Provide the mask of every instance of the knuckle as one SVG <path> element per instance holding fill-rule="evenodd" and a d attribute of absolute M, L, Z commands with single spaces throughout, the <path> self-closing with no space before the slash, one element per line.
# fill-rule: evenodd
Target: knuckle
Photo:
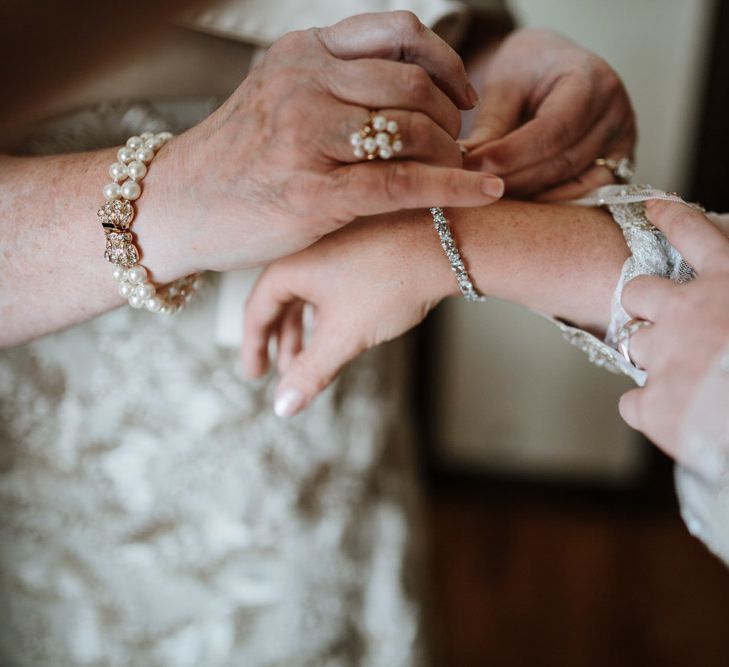
<path fill-rule="evenodd" d="M 392 13 L 390 20 L 393 27 L 397 34 L 416 35 L 422 30 L 424 26 L 417 16 L 413 12 L 406 10 L 400 10 Z"/>
<path fill-rule="evenodd" d="M 310 37 L 309 32 L 311 31 L 301 30 L 292 31 L 285 34 L 275 42 L 272 48 L 277 51 L 286 52 L 297 51 L 303 47 L 308 42 Z"/>
<path fill-rule="evenodd" d="M 363 213 L 362 202 L 364 197 L 371 198 L 373 192 L 381 192 L 382 183 L 378 180 L 376 170 L 356 168 L 357 166 L 334 170 L 327 178 L 323 179 L 316 199 L 309 200 L 318 208 L 318 212 L 311 211 L 319 219 L 321 215 L 321 201 L 329 201 L 328 210 L 331 214 L 332 222 L 335 228 L 344 225 Z"/>
<path fill-rule="evenodd" d="M 429 152 L 433 150 L 434 146 L 433 128 L 430 119 L 424 114 L 420 112 L 412 112 L 407 115 L 407 120 L 405 124 L 405 136 L 410 138 L 410 142 L 414 140 L 420 145 L 421 149 Z"/>
<path fill-rule="evenodd" d="M 430 90 L 431 82 L 430 78 L 426 71 L 418 65 L 406 64 L 402 66 L 401 85 L 411 99 L 418 100 L 426 99 Z"/>
<path fill-rule="evenodd" d="M 603 92 L 610 96 L 613 96 L 623 91 L 623 84 L 621 79 L 615 70 L 602 58 L 596 57 L 595 59 L 594 70 L 600 81 Z"/>
<path fill-rule="evenodd" d="M 405 163 L 394 163 L 389 166 L 385 173 L 384 184 L 384 191 L 388 201 L 393 204 L 396 204 L 403 201 L 403 196 L 417 191 L 418 187 L 418 180 L 415 171 Z"/>

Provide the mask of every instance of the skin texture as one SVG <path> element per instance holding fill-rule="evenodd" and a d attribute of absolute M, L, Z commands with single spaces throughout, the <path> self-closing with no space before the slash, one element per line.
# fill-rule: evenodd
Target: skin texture
<path fill-rule="evenodd" d="M 430 204 L 434 199 L 455 205 L 486 205 L 500 196 L 504 186 L 495 176 L 463 170 L 456 138 L 460 128 L 459 108 L 471 108 L 476 99 L 459 56 L 411 13 L 359 15 L 331 27 L 292 33 L 279 40 L 222 107 L 200 124 L 171 141 L 156 156 L 145 179 L 133 230 L 139 238 L 144 264 L 154 272 L 153 279 L 163 283 L 196 270 L 224 270 L 258 265 L 301 249 L 360 216 Z M 4 266 L 0 282 L 0 346 L 18 344 L 94 316 L 121 304 L 102 254 L 104 241 L 94 215 L 115 151 L 108 151 L 43 158 L 0 158 L 0 249 Z M 371 107 L 381 108 L 400 123 L 406 148 L 402 159 L 355 164 L 347 138 L 366 121 Z"/>
<path fill-rule="evenodd" d="M 543 200 L 558 201 L 574 198 L 587 191 L 614 181 L 610 169 L 592 166 L 596 157 L 617 158 L 633 155 L 636 139 L 635 116 L 627 93 L 618 75 L 604 60 L 561 36 L 546 30 L 525 29 L 512 32 L 490 56 L 476 56 L 469 64 L 469 74 L 481 96 L 481 102 L 469 136 L 462 142 L 469 150 L 465 162 L 468 167 L 496 173 L 505 180 L 508 197 L 538 197 Z"/>
<path fill-rule="evenodd" d="M 246 306 L 243 357 L 244 368 L 254 378 L 265 373 L 269 365 L 268 344 L 271 337 L 279 339 L 278 370 L 282 375 L 275 408 L 284 417 L 303 409 L 334 378 L 343 365 L 368 348 L 398 336 L 419 323 L 441 299 L 458 294 L 457 284 L 426 211 L 411 211 L 358 222 L 306 250 L 269 266 L 256 284 Z M 560 317 L 596 331 L 604 330 L 609 320 L 611 297 L 628 251 L 620 231 L 607 214 L 595 209 L 504 201 L 485 208 L 446 210 L 453 232 L 478 290 Z M 312 339 L 302 348 L 302 304 L 314 306 L 315 324 Z"/>
<path fill-rule="evenodd" d="M 625 287 L 622 300 L 625 308 L 631 316 L 652 322 L 652 326 L 642 328 L 630 338 L 630 356 L 650 374 L 646 387 L 632 390 L 623 396 L 620 403 L 620 412 L 627 423 L 642 432 L 674 458 L 682 458 L 681 426 L 697 387 L 711 369 L 729 339 L 729 239 L 701 213 L 681 204 L 655 201 L 647 205 L 648 216 L 695 269 L 699 277 L 690 283 L 678 285 L 664 279 L 652 277 L 638 277 Z M 686 463 L 700 470 L 706 469 L 701 462 L 687 460 Z"/>

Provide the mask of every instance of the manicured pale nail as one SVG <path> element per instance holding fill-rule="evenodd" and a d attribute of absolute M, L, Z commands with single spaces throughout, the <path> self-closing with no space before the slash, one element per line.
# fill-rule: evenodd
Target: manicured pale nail
<path fill-rule="evenodd" d="M 495 198 L 499 198 L 503 195 L 505 187 L 502 179 L 493 177 L 483 179 L 482 184 L 482 192 L 487 195 Z"/>
<path fill-rule="evenodd" d="M 479 102 L 480 98 L 476 90 L 471 83 L 468 83 L 467 88 L 467 96 L 471 107 L 475 107 Z"/>
<path fill-rule="evenodd" d="M 290 388 L 283 391 L 276 399 L 274 405 L 274 411 L 277 416 L 283 418 L 291 417 L 295 414 L 302 408 L 304 400 L 303 394 L 297 389 Z"/>

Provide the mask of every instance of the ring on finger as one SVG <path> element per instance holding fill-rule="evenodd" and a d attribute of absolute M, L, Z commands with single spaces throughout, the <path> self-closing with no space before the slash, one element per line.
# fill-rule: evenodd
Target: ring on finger
<path fill-rule="evenodd" d="M 628 363 L 641 370 L 643 370 L 632 358 L 630 352 L 630 346 L 631 338 L 638 330 L 652 325 L 651 321 L 633 318 L 624 324 L 620 329 L 617 337 L 618 349 Z"/>
<path fill-rule="evenodd" d="M 371 111 L 367 121 L 358 132 L 353 133 L 350 138 L 354 156 L 358 159 L 374 160 L 378 158 L 387 160 L 403 150 L 403 144 L 397 122 L 389 119 L 382 114 Z"/>
<path fill-rule="evenodd" d="M 625 184 L 630 182 L 633 178 L 635 174 L 635 169 L 634 164 L 630 158 L 626 157 L 622 157 L 617 159 L 605 158 L 598 158 L 594 160 L 594 165 L 604 167 L 610 170 L 617 182 Z"/>

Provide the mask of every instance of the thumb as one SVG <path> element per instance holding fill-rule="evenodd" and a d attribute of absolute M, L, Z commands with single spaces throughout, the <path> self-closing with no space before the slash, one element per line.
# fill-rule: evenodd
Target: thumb
<path fill-rule="evenodd" d="M 478 108 L 469 136 L 460 142 L 467 150 L 474 150 L 485 144 L 505 136 L 519 126 L 525 97 L 517 87 L 506 82 L 487 83 L 481 97 L 481 104 Z"/>
<path fill-rule="evenodd" d="M 354 358 L 361 349 L 352 339 L 331 327 L 322 326 L 321 322 L 308 345 L 292 359 L 277 388 L 274 406 L 275 415 L 283 418 L 293 416 L 302 410 L 333 381 L 344 365 Z"/>
<path fill-rule="evenodd" d="M 641 432 L 642 421 L 640 407 L 645 389 L 643 388 L 635 388 L 622 395 L 619 402 L 619 412 L 624 421 L 632 428 Z"/>

